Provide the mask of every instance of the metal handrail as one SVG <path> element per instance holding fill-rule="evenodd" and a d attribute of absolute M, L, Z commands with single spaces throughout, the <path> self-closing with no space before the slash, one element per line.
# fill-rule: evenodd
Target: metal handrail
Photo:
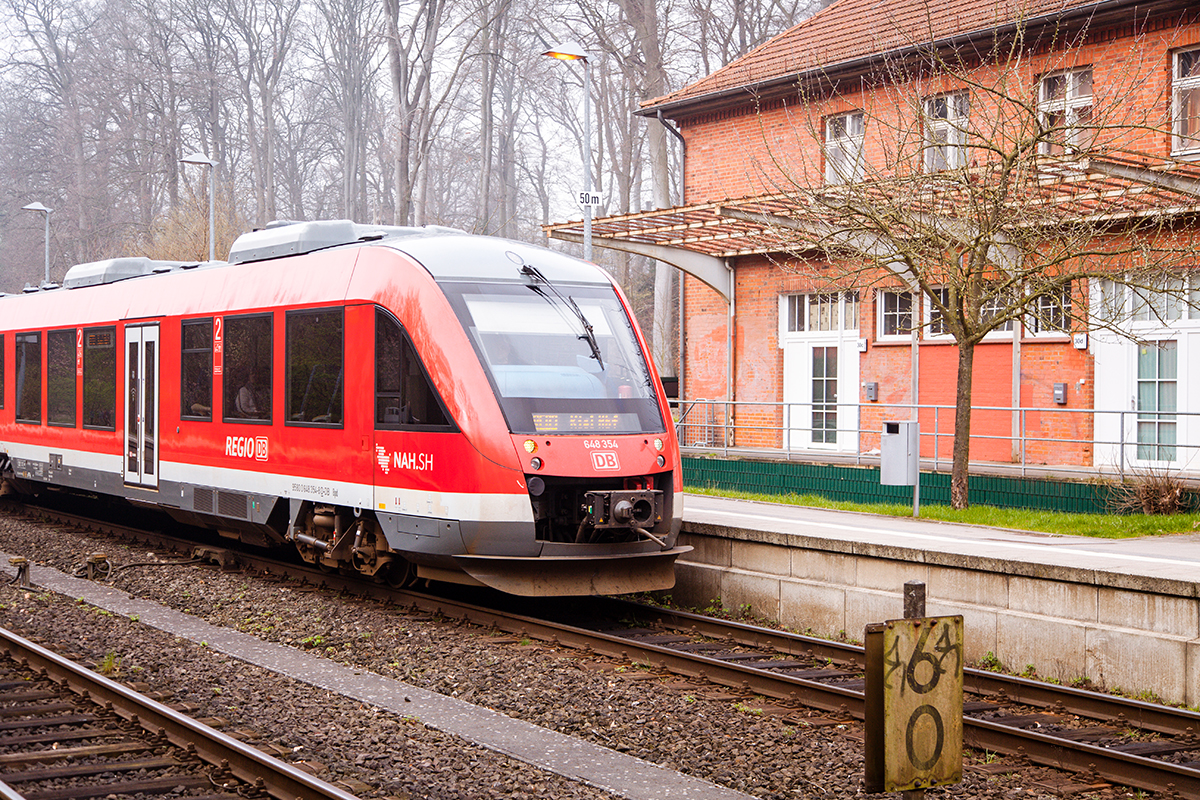
<path fill-rule="evenodd" d="M 953 440 L 954 431 L 943 431 L 943 410 L 954 420 L 954 405 L 920 404 L 769 402 L 693 399 L 675 403 L 685 408 L 675 426 L 683 451 L 719 452 L 727 456 L 732 451 L 766 453 L 788 460 L 799 453 L 814 455 L 830 453 L 853 458 L 856 465 L 877 456 L 877 451 L 865 449 L 864 442 L 880 435 L 880 430 L 863 427 L 864 410 L 875 411 L 881 420 L 933 418 L 933 429 L 920 431 L 922 442 L 933 442 L 923 459 L 932 463 L 933 471 L 940 471 L 947 460 L 942 454 L 946 438 Z M 1151 411 L 1049 407 L 972 406 L 972 412 L 1014 414 L 1018 426 L 1014 433 L 972 432 L 971 441 L 1010 441 L 1013 458 L 1010 463 L 1020 466 L 1021 476 L 1032 466 L 1074 468 L 1117 472 L 1123 480 L 1128 469 L 1162 468 L 1200 474 L 1200 411 Z M 1116 418 L 1117 436 L 1083 438 L 1048 434 L 1042 420 L 1031 424 L 1031 415 L 1089 416 L 1093 433 Z M 1038 442 L 1091 448 L 1091 464 L 1084 458 L 1030 465 L 1030 445 Z M 842 423 L 850 410 L 854 411 L 853 427 L 820 428 L 798 423 L 815 408 L 836 411 Z M 1176 442 L 1137 442 L 1137 423 L 1175 423 Z M 843 442 L 842 436 L 855 436 L 854 448 L 827 447 L 822 443 L 811 443 L 812 434 L 819 431 Z M 696 406 L 704 406 L 702 422 L 687 421 L 696 417 Z M 1139 457 L 1139 448 L 1152 448 L 1154 457 Z M 797 445 L 797 436 L 809 438 L 808 444 Z M 1103 462 L 1100 452 L 1107 451 L 1112 461 Z"/>

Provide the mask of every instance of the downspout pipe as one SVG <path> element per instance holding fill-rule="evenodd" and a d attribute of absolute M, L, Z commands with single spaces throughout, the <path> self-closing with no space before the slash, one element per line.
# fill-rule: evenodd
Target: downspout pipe
<path fill-rule="evenodd" d="M 657 118 L 661 125 L 680 142 L 681 152 L 680 187 L 679 192 L 679 201 L 681 205 L 686 204 L 686 159 L 687 155 L 686 144 L 686 140 L 678 130 L 668 122 L 664 116 L 662 109 L 657 109 Z"/>

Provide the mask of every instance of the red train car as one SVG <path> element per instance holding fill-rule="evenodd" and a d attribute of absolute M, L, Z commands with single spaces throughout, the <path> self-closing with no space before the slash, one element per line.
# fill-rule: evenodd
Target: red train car
<path fill-rule="evenodd" d="M 608 594 L 671 587 L 682 508 L 678 449 L 666 400 L 626 300 L 610 278 L 594 266 L 542 248 L 444 229 L 381 227 L 331 221 L 273 226 L 238 238 L 227 262 L 193 264 L 117 258 L 70 269 L 62 287 L 0 298 L 0 474 L 15 491 L 77 490 L 154 506 L 183 521 L 215 528 L 227 536 L 262 545 L 293 544 L 308 561 L 404 583 L 420 578 L 486 585 L 522 595 Z"/>

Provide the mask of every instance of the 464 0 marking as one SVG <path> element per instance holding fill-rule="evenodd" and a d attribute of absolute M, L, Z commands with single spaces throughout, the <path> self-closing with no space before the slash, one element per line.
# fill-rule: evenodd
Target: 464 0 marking
<path fill-rule="evenodd" d="M 874 781 L 868 776 L 873 791 L 906 791 L 962 781 L 963 617 L 962 616 L 891 620 L 877 626 L 868 626 L 868 648 L 872 647 L 871 637 L 876 635 L 877 659 L 872 671 L 872 658 L 868 654 L 868 726 L 876 725 L 875 739 L 881 746 L 882 768 Z M 875 707 L 872 721 L 872 688 Z"/>

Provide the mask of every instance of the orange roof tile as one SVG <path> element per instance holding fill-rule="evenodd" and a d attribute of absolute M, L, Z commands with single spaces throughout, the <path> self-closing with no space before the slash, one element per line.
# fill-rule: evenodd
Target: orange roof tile
<path fill-rule="evenodd" d="M 758 87 L 774 81 L 791 80 L 813 71 L 835 72 L 859 60 L 946 40 L 990 35 L 1021 19 L 1032 27 L 1040 20 L 1052 21 L 1060 17 L 1104 13 L 1132 3 L 1128 0 L 841 0 L 702 79 L 672 93 L 642 103 L 644 110 L 668 109 L 718 99 L 725 94 Z"/>

